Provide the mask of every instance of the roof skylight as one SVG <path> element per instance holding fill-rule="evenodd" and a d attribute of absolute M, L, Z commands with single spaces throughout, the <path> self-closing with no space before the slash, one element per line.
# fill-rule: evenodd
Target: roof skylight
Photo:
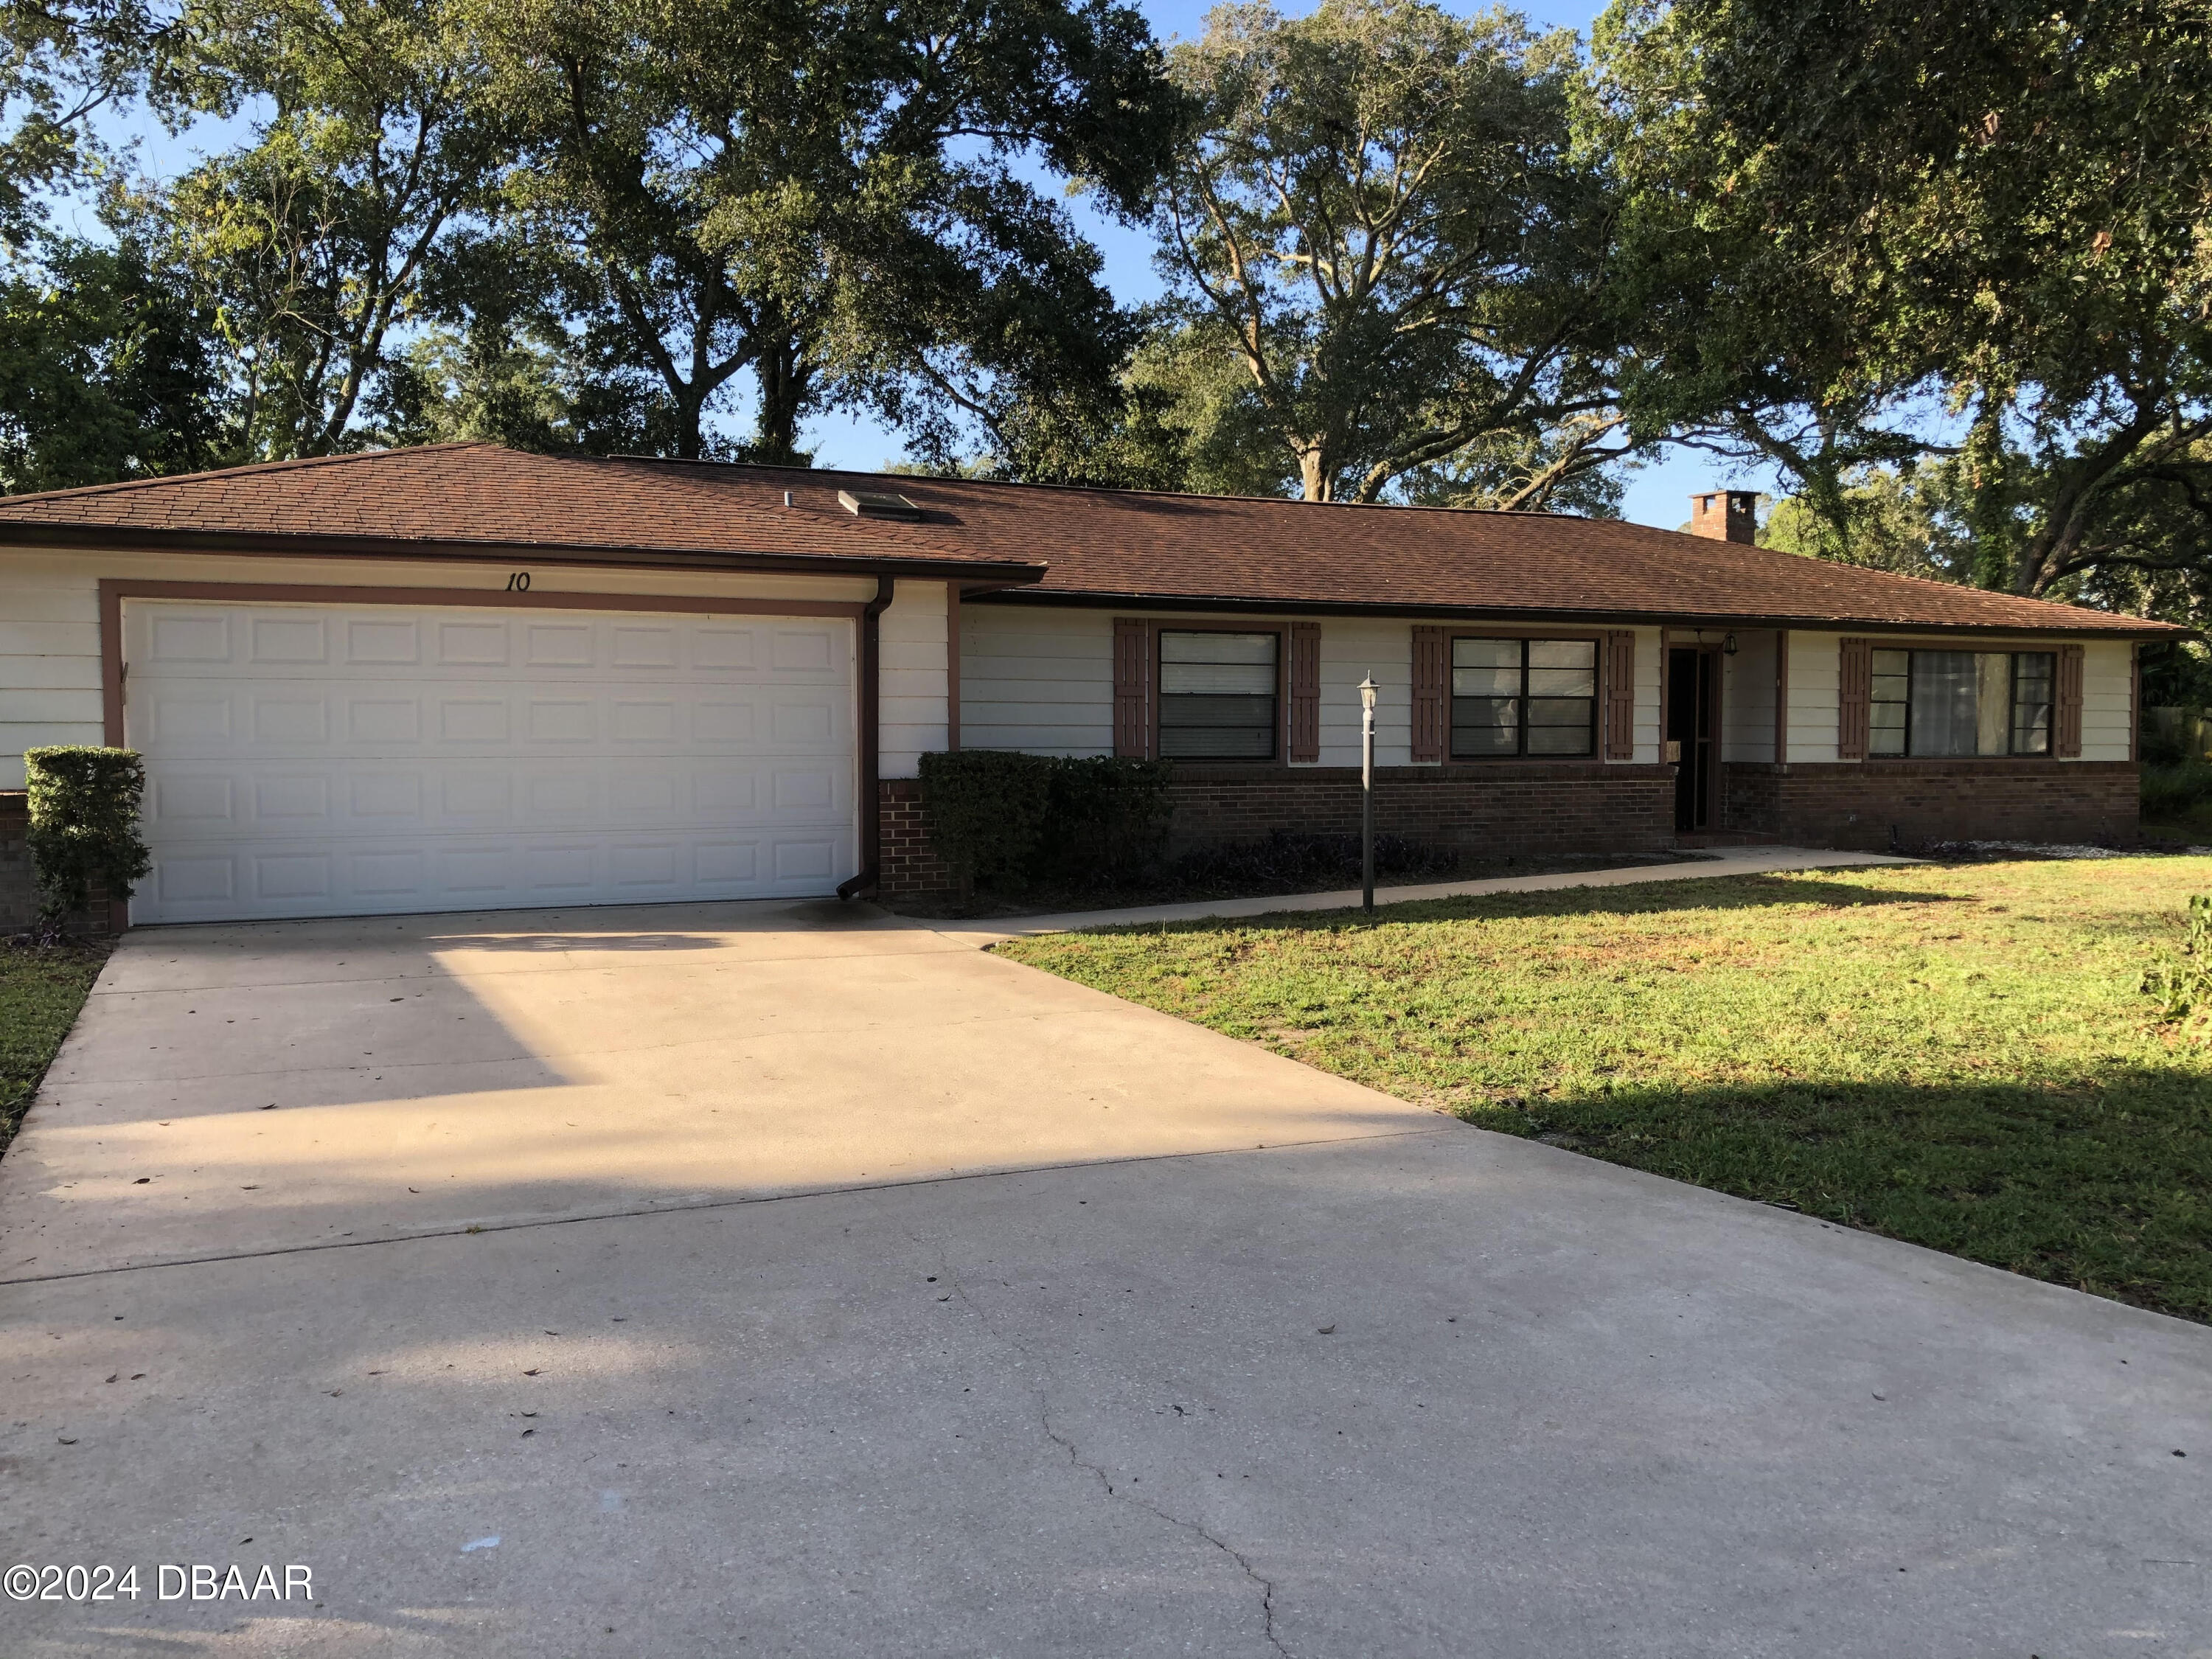
<path fill-rule="evenodd" d="M 859 517 L 917 520 L 922 517 L 921 509 L 908 497 L 894 492 L 841 489 L 838 495 L 839 502 L 850 513 Z"/>

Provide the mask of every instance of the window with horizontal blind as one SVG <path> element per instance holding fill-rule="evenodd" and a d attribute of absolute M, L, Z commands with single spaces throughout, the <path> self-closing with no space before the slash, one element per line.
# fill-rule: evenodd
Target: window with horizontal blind
<path fill-rule="evenodd" d="M 1451 641 L 1451 757 L 1455 759 L 1526 757 L 1589 757 L 1595 753 L 1596 645 L 1594 641 L 1459 637 Z"/>
<path fill-rule="evenodd" d="M 1875 757 L 1984 757 L 2051 753 L 2057 653 L 2046 652 L 2000 653 L 1878 649 L 1870 652 L 1869 753 Z"/>
<path fill-rule="evenodd" d="M 1273 760 L 1278 753 L 1279 635 L 1273 632 L 1244 633 L 1163 629 L 1159 634 L 1159 754 L 1165 758 Z"/>

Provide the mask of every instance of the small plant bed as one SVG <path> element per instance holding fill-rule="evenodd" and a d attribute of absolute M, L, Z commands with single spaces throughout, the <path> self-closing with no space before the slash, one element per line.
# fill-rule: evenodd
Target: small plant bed
<path fill-rule="evenodd" d="M 2212 761 L 2186 760 L 2162 765 L 2147 764 L 2142 773 L 2142 834 L 2148 842 L 2212 844 Z"/>
<path fill-rule="evenodd" d="M 2189 896 L 2212 889 L 2212 857 L 1990 862 L 1872 868 L 1504 895 L 1389 907 L 1371 923 L 1336 913 L 1016 939 L 1000 952 L 1479 1124 L 2200 1322 L 2212 1322 L 2212 1039 L 2176 987 L 2205 965 L 2185 948 Z"/>
<path fill-rule="evenodd" d="M 884 901 L 885 908 L 926 920 L 1040 915 L 1235 898 L 1279 896 L 1358 887 L 1362 872 L 1357 841 L 1353 837 L 1277 836 L 1266 841 L 1200 851 L 1122 879 L 1047 878 L 980 887 L 969 897 L 945 891 Z M 1392 837 L 1378 837 L 1376 879 L 1380 886 L 1408 885 L 1680 862 L 1677 854 L 1650 854 L 1476 859 Z"/>
<path fill-rule="evenodd" d="M 42 946 L 0 944 L 0 1152 L 5 1152 L 46 1070 L 78 1014 L 107 954 L 104 948 L 72 943 Z"/>

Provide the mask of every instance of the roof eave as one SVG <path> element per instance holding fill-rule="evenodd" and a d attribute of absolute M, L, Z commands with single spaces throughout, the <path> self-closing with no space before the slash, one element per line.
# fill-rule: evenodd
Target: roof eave
<path fill-rule="evenodd" d="M 880 552 L 845 555 L 725 551 L 527 542 L 463 541 L 272 532 L 173 531 L 137 526 L 28 523 L 0 519 L 0 545 L 149 552 L 501 563 L 526 561 L 538 565 L 677 570 L 781 573 L 866 577 L 878 574 L 984 581 L 998 586 L 1022 586 L 1042 580 L 1047 568 L 1043 562 L 947 559 Z"/>
<path fill-rule="evenodd" d="M 1266 614 L 1419 617 L 1443 621 L 1518 620 L 1567 623 L 1630 622 L 1656 625 L 1754 628 L 1785 627 L 1807 630 L 1909 634 L 1941 630 L 1990 634 L 2076 634 L 2101 638 L 2174 638 L 2193 636 L 2196 631 L 2176 624 L 2130 618 L 2073 627 L 2050 623 L 1875 620 L 1860 617 L 1784 613 L 1439 605 L 1396 601 L 1377 602 L 1292 600 L 1242 596 L 1156 595 L 1139 592 L 1024 587 L 997 595 L 978 595 L 976 602 L 1096 608 L 1116 607 L 1181 611 L 1224 611 Z"/>

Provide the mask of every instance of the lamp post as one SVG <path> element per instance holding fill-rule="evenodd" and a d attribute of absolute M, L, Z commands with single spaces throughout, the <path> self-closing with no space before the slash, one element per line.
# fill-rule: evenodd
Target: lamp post
<path fill-rule="evenodd" d="M 1364 912 L 1371 917 L 1375 906 L 1373 793 L 1376 705 L 1378 690 L 1370 672 L 1358 686 L 1362 704 L 1362 840 L 1363 902 Z"/>

